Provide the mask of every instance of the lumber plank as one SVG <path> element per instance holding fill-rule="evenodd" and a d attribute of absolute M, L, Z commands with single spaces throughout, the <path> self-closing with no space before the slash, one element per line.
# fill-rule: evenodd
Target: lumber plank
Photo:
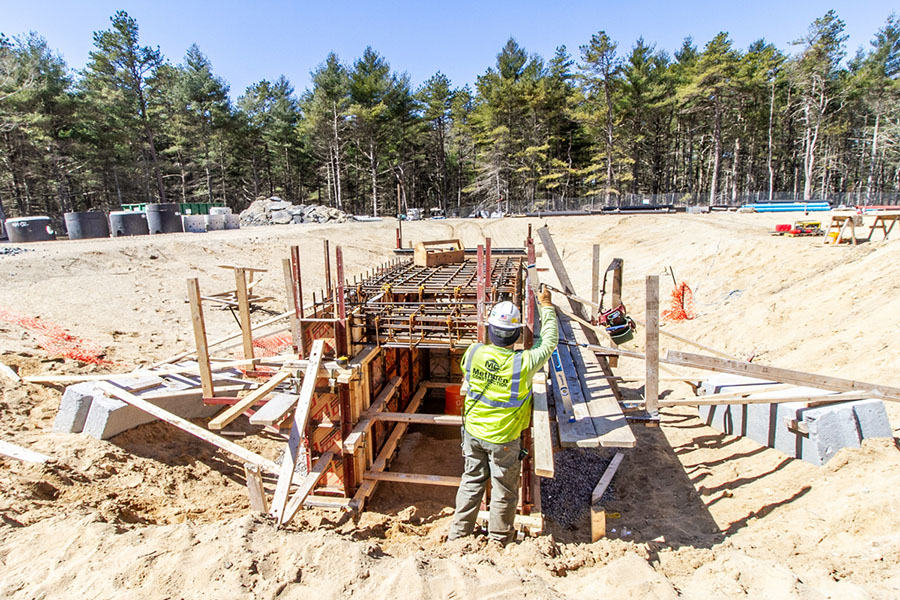
<path fill-rule="evenodd" d="M 605 510 L 602 506 L 596 505 L 591 505 L 591 539 L 592 543 L 606 536 L 606 515 Z"/>
<path fill-rule="evenodd" d="M 514 518 L 514 528 L 518 530 L 527 529 L 538 535 L 539 535 L 543 527 L 543 520 L 541 516 L 537 515 L 526 515 L 516 514 Z M 487 523 L 489 520 L 489 511 L 486 510 L 478 512 L 477 520 L 483 523 Z"/>
<path fill-rule="evenodd" d="M 650 416 L 658 415 L 659 384 L 659 275 L 647 275 L 645 280 L 646 300 L 645 354 L 645 384 L 644 389 L 645 409 Z"/>
<path fill-rule="evenodd" d="M 736 361 L 678 351 L 669 351 L 665 361 L 669 364 L 747 376 L 772 381 L 842 392 L 870 390 L 891 401 L 900 401 L 900 388 L 889 386 L 811 373 L 740 361 Z"/>
<path fill-rule="evenodd" d="M 267 269 L 263 268 L 245 266 L 241 266 L 228 264 L 221 264 L 216 266 L 219 268 L 226 269 L 230 269 L 234 270 L 241 269 L 248 272 L 258 272 L 262 273 L 267 272 Z"/>
<path fill-rule="evenodd" d="M 580 374 L 581 385 L 586 398 L 590 421 L 596 434 L 596 438 L 583 440 L 582 445 L 593 447 L 612 447 L 631 448 L 636 445 L 636 439 L 622 411 L 621 406 L 607 384 L 608 380 L 602 370 L 595 353 L 584 347 L 573 348 L 571 350 Z M 586 343 L 583 330 L 572 326 L 568 319 L 560 319 L 560 329 L 567 336 L 571 335 L 578 344 Z"/>
<path fill-rule="evenodd" d="M 21 379 L 28 383 L 75 383 L 87 381 L 111 381 L 153 376 L 162 377 L 183 374 L 198 374 L 200 367 L 197 363 L 187 366 L 155 370 L 147 369 L 141 369 L 130 372 L 114 373 L 58 375 L 44 375 L 27 376 Z M 252 361 L 240 360 L 217 363 L 210 369 L 214 373 L 248 364 Z"/>
<path fill-rule="evenodd" d="M 537 231 L 552 266 L 563 289 L 566 293 L 572 295 L 576 293 L 563 262 L 553 241 L 547 226 L 543 226 Z M 584 312 L 583 305 L 569 297 L 568 299 L 572 312 L 584 321 L 589 321 L 588 315 Z M 608 376 L 614 375 L 605 356 L 598 356 L 597 360 L 604 374 Z M 589 328 L 584 328 L 584 333 L 589 343 L 599 346 L 599 339 L 594 331 Z M 607 383 L 617 401 L 622 401 L 623 397 L 617 384 L 613 379 Z"/>
<path fill-rule="evenodd" d="M 591 504 L 596 504 L 600 502 L 606 490 L 610 484 L 620 465 L 624 457 L 624 452 L 620 451 L 616 453 L 604 472 L 594 489 L 591 496 Z"/>
<path fill-rule="evenodd" d="M 276 518 L 280 525 L 285 525 L 293 518 L 306 499 L 321 479 L 334 457 L 333 452 L 324 452 L 316 461 L 313 465 L 309 473 L 305 478 L 284 509 L 280 516 Z"/>
<path fill-rule="evenodd" d="M 537 475 L 542 477 L 551 478 L 555 477 L 554 457 L 549 415 L 545 373 L 539 372 L 534 375 L 532 384 L 533 404 L 533 428 L 534 470 Z"/>
<path fill-rule="evenodd" d="M 293 293 L 294 285 L 290 259 L 285 257 L 282 261 L 282 268 L 286 291 L 287 305 L 287 309 L 290 313 L 290 329 L 292 337 L 292 344 L 295 349 L 299 348 L 299 329 L 296 312 L 295 302 Z"/>
<path fill-rule="evenodd" d="M 52 457 L 43 454 L 5 441 L 0 440 L 0 455 L 19 460 L 24 462 L 40 464 L 52 459 Z"/>
<path fill-rule="evenodd" d="M 257 411 L 249 417 L 249 422 L 254 425 L 273 426 L 282 420 L 285 414 L 296 406 L 300 397 L 298 394 L 286 393 L 276 393 Z"/>
<path fill-rule="evenodd" d="M 278 466 L 272 461 L 265 458 L 230 441 L 169 412 L 125 390 L 107 382 L 98 382 L 98 387 L 113 396 L 145 412 L 217 447 L 236 456 L 245 462 L 257 464 L 271 473 L 277 473 Z"/>
<path fill-rule="evenodd" d="M 280 384 L 294 375 L 294 370 L 286 369 L 275 374 L 258 388 L 252 391 L 238 402 L 215 417 L 209 424 L 210 429 L 222 429 L 271 392 Z"/>
<path fill-rule="evenodd" d="M 209 352 L 205 323 L 200 295 L 199 282 L 198 278 L 190 278 L 187 283 L 193 329 L 202 390 L 205 397 L 213 397 L 214 389 L 210 367 Z"/>
<path fill-rule="evenodd" d="M 364 479 L 380 481 L 385 481 L 405 483 L 434 485 L 450 487 L 458 487 L 461 481 L 461 477 L 453 476 L 445 476 L 424 474 L 406 473 L 386 471 L 366 471 L 364 474 Z"/>
<path fill-rule="evenodd" d="M 286 445 L 272 502 L 271 511 L 272 516 L 281 523 L 285 523 L 284 513 L 290 487 L 292 483 L 296 465 L 299 456 L 301 439 L 306 429 L 311 401 L 315 388 L 316 377 L 318 372 L 324 347 L 324 340 L 316 339 L 312 345 L 307 369 L 304 374 L 303 381 L 295 410 L 288 441 Z M 299 504 L 303 501 L 301 497 Z"/>
<path fill-rule="evenodd" d="M 461 426 L 463 422 L 462 416 L 458 415 L 432 414 L 423 414 L 421 413 L 411 414 L 403 412 L 382 412 L 373 416 L 376 420 L 407 423 L 412 424 L 421 424 L 440 425 Z"/>
<path fill-rule="evenodd" d="M 724 398 L 720 398 L 715 395 L 701 396 L 694 398 L 666 399 L 660 401 L 660 407 L 666 407 L 712 405 L 774 404 L 795 402 L 804 403 L 814 402 L 821 404 L 834 403 L 882 397 L 875 389 L 867 391 L 855 391 L 821 395 L 762 397 L 750 397 L 732 396 Z M 750 392 L 754 394 L 759 392 Z"/>

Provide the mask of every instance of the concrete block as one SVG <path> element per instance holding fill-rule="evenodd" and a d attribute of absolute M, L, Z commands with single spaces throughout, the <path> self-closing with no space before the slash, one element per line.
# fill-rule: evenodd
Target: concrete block
<path fill-rule="evenodd" d="M 84 382 L 68 386 L 63 394 L 52 431 L 64 433 L 79 433 L 83 430 L 96 390 L 95 384 L 91 382 Z"/>
<path fill-rule="evenodd" d="M 858 448 L 863 439 L 877 437 L 891 438 L 893 434 L 883 402 L 875 398 L 807 408 L 805 402 L 768 404 L 699 406 L 699 416 L 704 422 L 724 433 L 748 437 L 762 445 L 774 448 L 786 454 L 820 466 L 830 460 L 841 448 Z M 765 387 L 773 383 L 734 375 L 717 375 L 704 382 L 701 388 L 708 393 L 726 393 L 751 390 L 755 387 Z M 781 390 L 748 394 L 754 398 L 804 396 L 827 396 L 834 393 L 816 388 L 795 386 Z M 788 426 L 794 420 L 809 433 Z"/>
<path fill-rule="evenodd" d="M 117 399 L 98 394 L 92 403 L 84 425 L 83 432 L 98 439 L 108 439 L 120 433 L 146 423 L 154 421 L 154 417 L 128 404 Z M 221 410 L 223 406 L 217 405 L 208 406 L 203 404 L 198 394 L 197 398 L 188 400 L 181 398 L 154 398 L 153 392 L 142 396 L 146 400 L 178 416 L 188 419 L 209 417 Z"/>

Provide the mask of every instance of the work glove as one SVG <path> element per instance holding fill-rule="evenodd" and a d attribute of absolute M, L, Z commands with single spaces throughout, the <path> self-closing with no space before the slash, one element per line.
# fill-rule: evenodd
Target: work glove
<path fill-rule="evenodd" d="M 547 286 L 543 286 L 538 296 L 538 300 L 541 306 L 549 307 L 553 306 L 551 298 L 551 294 L 550 290 Z"/>

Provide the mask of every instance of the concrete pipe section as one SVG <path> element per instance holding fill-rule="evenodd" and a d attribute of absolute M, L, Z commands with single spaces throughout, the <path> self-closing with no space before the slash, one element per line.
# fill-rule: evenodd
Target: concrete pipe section
<path fill-rule="evenodd" d="M 74 240 L 78 239 L 107 238 L 110 234 L 109 224 L 106 216 L 103 212 L 93 211 L 87 212 L 69 212 L 64 214 L 64 220 L 69 239 Z"/>
<path fill-rule="evenodd" d="M 143 235 L 149 235 L 149 229 L 146 214 L 142 212 L 124 211 L 114 211 L 109 213 L 109 221 L 112 237 Z"/>
<path fill-rule="evenodd" d="M 45 216 L 34 216 L 32 217 L 11 218 L 6 220 L 5 225 L 9 241 L 13 243 L 20 243 L 55 240 L 56 235 L 52 227 L 52 223 L 49 217 Z"/>
<path fill-rule="evenodd" d="M 174 203 L 160 203 L 156 204 L 147 204 L 146 208 L 147 222 L 150 234 L 171 233 L 178 233 L 184 231 L 178 204 Z"/>

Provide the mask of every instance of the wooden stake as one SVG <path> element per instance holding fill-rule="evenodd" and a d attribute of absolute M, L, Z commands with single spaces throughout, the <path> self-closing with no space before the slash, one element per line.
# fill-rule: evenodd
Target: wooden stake
<path fill-rule="evenodd" d="M 291 266 L 291 262 L 289 258 L 282 259 L 282 264 L 287 300 L 287 311 L 290 315 L 290 327 L 292 338 L 292 344 L 295 354 L 299 349 L 299 326 L 294 299 L 294 285 Z"/>
<path fill-rule="evenodd" d="M 200 297 L 199 282 L 197 278 L 190 278 L 187 283 L 194 335 L 202 389 L 204 397 L 213 397 L 214 391 L 212 376 L 210 366 L 205 323 L 202 308 L 202 302 Z"/>
<path fill-rule="evenodd" d="M 650 416 L 658 416 L 659 380 L 659 276 L 649 274 L 646 278 L 646 305 L 645 352 L 646 377 L 645 386 L 645 409 Z"/>
<path fill-rule="evenodd" d="M 592 542 L 595 542 L 606 535 L 606 517 L 605 510 L 600 503 L 603 495 L 608 487 L 620 464 L 625 455 L 621 452 L 617 452 L 608 466 L 593 492 L 591 502 L 591 510 Z"/>
<path fill-rule="evenodd" d="M 251 463 L 245 463 L 245 477 L 250 499 L 250 506 L 252 510 L 264 513 L 268 512 L 267 505 L 263 482 L 259 465 Z"/>
<path fill-rule="evenodd" d="M 533 420 L 534 472 L 541 477 L 551 478 L 555 476 L 554 458 L 546 386 L 546 373 L 540 372 L 534 375 L 532 384 L 533 404 L 534 409 Z"/>

